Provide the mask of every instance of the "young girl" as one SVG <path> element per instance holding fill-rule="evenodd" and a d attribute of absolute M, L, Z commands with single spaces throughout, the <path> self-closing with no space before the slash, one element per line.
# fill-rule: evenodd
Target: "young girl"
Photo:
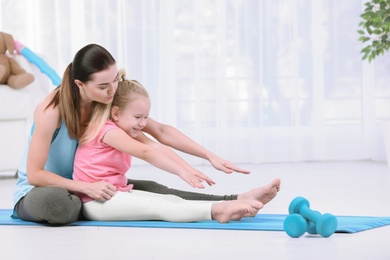
<path fill-rule="evenodd" d="M 141 131 L 146 125 L 151 105 L 148 94 L 141 84 L 135 81 L 124 80 L 120 82 L 112 103 L 111 116 L 98 135 L 92 140 L 86 140 L 79 145 L 75 155 L 73 180 L 93 183 L 103 180 L 115 186 L 116 190 L 116 195 L 105 201 L 94 200 L 84 194 L 80 195 L 83 202 L 83 213 L 86 218 L 92 220 L 156 220 L 188 222 L 214 219 L 220 222 L 227 222 L 232 219 L 240 219 L 245 215 L 254 216 L 263 205 L 260 201 L 253 200 L 242 200 L 215 202 L 189 201 L 173 195 L 165 195 L 135 190 L 132 190 L 132 184 L 129 184 L 125 175 L 131 164 L 131 157 L 135 156 L 148 162 L 162 169 L 177 175 L 187 182 L 195 186 L 200 180 L 186 173 L 191 171 L 191 167 L 182 160 L 173 155 L 173 151 L 156 149 L 150 145 L 151 140 L 145 137 Z"/>
<path fill-rule="evenodd" d="M 103 125 L 109 114 L 109 108 L 116 90 L 118 82 L 118 72 L 115 60 L 105 48 L 96 44 L 89 44 L 79 50 L 64 72 L 62 83 L 46 97 L 41 102 L 34 111 L 34 122 L 29 137 L 27 147 L 18 171 L 18 176 L 14 196 L 14 211 L 12 217 L 28 221 L 49 223 L 59 225 L 70 223 L 79 219 L 82 204 L 80 200 L 74 193 L 83 194 L 91 198 L 99 200 L 115 194 L 115 187 L 109 183 L 102 181 L 92 183 L 73 181 L 72 177 L 74 157 L 78 142 L 83 136 L 89 126 Z M 175 128 L 157 122 L 148 117 L 148 124 L 143 130 L 162 143 L 184 152 L 206 159 L 217 169 L 227 173 L 235 172 L 250 173 L 240 168 L 210 152 L 187 137 Z M 255 199 L 265 204 L 275 196 L 280 186 L 280 181 L 276 180 L 262 187 L 237 195 L 218 196 L 170 189 L 153 181 L 131 180 L 134 185 L 134 189 L 166 194 L 173 194 L 187 199 L 198 200 L 232 200 Z M 197 183 L 196 187 L 202 187 L 201 183 Z"/>

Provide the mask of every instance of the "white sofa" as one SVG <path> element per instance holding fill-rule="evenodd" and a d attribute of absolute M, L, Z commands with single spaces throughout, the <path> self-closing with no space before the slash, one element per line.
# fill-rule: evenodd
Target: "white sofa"
<path fill-rule="evenodd" d="M 16 90 L 6 85 L 0 85 L 0 176 L 14 176 L 18 168 L 27 143 L 27 136 L 33 120 L 33 113 L 34 109 L 40 100 L 45 96 L 55 87 L 47 76 L 40 71 L 38 67 L 31 63 L 21 55 L 13 57 L 25 70 L 33 74 L 35 78 L 34 82 L 22 89 Z"/>

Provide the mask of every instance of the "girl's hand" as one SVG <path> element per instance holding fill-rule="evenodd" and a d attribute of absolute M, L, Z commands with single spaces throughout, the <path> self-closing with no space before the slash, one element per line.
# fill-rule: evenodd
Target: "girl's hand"
<path fill-rule="evenodd" d="M 86 185 L 83 192 L 84 194 L 93 199 L 99 201 L 104 202 L 111 199 L 115 194 L 116 192 L 116 187 L 111 184 L 104 181 L 98 181 L 100 182 L 90 183 L 85 183 Z"/>
<path fill-rule="evenodd" d="M 207 181 L 205 182 L 210 186 L 214 185 L 215 183 L 215 181 L 211 179 L 207 176 L 201 172 L 195 169 L 190 170 L 192 171 L 186 171 L 179 175 L 179 177 L 190 185 L 195 188 L 199 188 L 202 189 L 206 187 L 203 185 L 203 181 Z"/>

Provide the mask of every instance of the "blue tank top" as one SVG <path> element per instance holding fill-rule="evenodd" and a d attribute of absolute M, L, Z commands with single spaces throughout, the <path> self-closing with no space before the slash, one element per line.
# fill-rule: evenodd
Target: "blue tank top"
<path fill-rule="evenodd" d="M 51 141 L 49 153 L 47 161 L 44 168 L 48 171 L 55 173 L 65 178 L 72 179 L 74 159 L 75 154 L 78 143 L 77 139 L 71 139 L 70 137 L 64 121 L 62 121 L 60 128 L 56 129 Z M 31 190 L 34 186 L 28 184 L 26 171 L 27 157 L 28 152 L 32 134 L 34 131 L 34 125 L 33 123 L 28 139 L 28 144 L 22 159 L 21 164 L 18 171 L 18 179 L 16 183 L 16 189 L 14 195 L 14 205 Z M 14 215 L 16 214 L 14 211 Z"/>

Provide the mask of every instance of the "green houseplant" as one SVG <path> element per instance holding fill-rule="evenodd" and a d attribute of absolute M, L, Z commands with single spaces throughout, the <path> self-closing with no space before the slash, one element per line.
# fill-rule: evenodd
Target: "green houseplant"
<path fill-rule="evenodd" d="M 365 3 L 365 10 L 360 16 L 362 19 L 358 26 L 359 27 L 358 32 L 360 36 L 358 40 L 365 44 L 361 52 L 363 56 L 362 59 L 370 62 L 380 55 L 384 54 L 390 47 L 390 0 L 371 0 Z"/>
<path fill-rule="evenodd" d="M 383 55 L 390 47 L 390 0 L 370 0 L 365 3 L 365 8 L 363 12 L 360 16 L 362 19 L 358 26 L 359 39 L 364 45 L 361 51 L 362 55 L 362 60 L 367 60 L 370 62 L 380 55 Z M 385 120 L 382 124 L 383 130 L 383 138 L 386 155 L 387 166 L 390 168 L 390 122 Z"/>

